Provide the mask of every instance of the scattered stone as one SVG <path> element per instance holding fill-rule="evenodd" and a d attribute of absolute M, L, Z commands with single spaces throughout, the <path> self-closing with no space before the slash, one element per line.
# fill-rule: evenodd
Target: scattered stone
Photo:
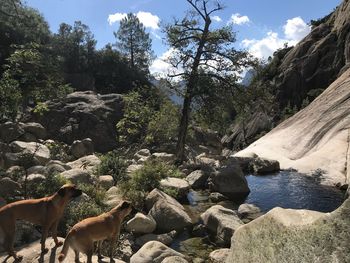
<path fill-rule="evenodd" d="M 247 196 L 250 192 L 247 181 L 240 167 L 236 161 L 229 160 L 220 166 L 215 173 L 212 173 L 209 178 L 209 189 L 214 192 L 218 192 L 230 198 L 243 198 Z"/>
<path fill-rule="evenodd" d="M 50 160 L 50 151 L 47 146 L 44 145 L 39 143 L 33 142 L 13 141 L 10 145 L 12 152 L 13 153 L 17 153 L 21 154 L 26 153 L 33 154 L 34 158 L 38 161 L 39 164 L 44 165 Z"/>
<path fill-rule="evenodd" d="M 130 262 L 131 263 L 160 263 L 166 258 L 172 256 L 176 256 L 183 257 L 184 259 L 185 256 L 178 252 L 157 241 L 151 241 L 149 242 L 148 242 L 144 245 L 131 257 Z"/>
<path fill-rule="evenodd" d="M 214 263 L 221 263 L 226 261 L 226 257 L 227 258 L 230 251 L 230 249 L 226 248 L 222 248 L 224 249 L 219 249 L 212 251 L 209 255 L 210 260 Z"/>
<path fill-rule="evenodd" d="M 18 193 L 21 189 L 21 185 L 18 183 L 7 177 L 4 177 L 0 179 L 0 196 L 5 197 L 11 196 L 12 197 Z"/>
<path fill-rule="evenodd" d="M 84 170 L 77 168 L 73 168 L 75 169 L 68 170 L 61 173 L 61 175 L 70 181 L 75 184 L 84 183 L 88 184 L 91 183 L 91 177 L 90 173 L 85 170 Z"/>
<path fill-rule="evenodd" d="M 197 170 L 195 171 L 194 171 L 187 176 L 186 179 L 191 187 L 191 188 L 196 189 L 202 189 L 206 187 L 208 178 L 209 178 L 209 174 L 201 170 Z"/>
<path fill-rule="evenodd" d="M 29 123 L 20 123 L 20 125 L 26 133 L 28 133 L 34 136 L 35 140 L 41 139 L 45 140 L 47 136 L 47 132 L 45 128 L 39 123 L 31 122 L 27 122 Z"/>
<path fill-rule="evenodd" d="M 105 189 L 110 189 L 114 184 L 114 180 L 112 176 L 110 175 L 102 175 L 98 177 L 98 181 L 101 186 Z"/>
<path fill-rule="evenodd" d="M 25 171 L 23 167 L 19 166 L 13 166 L 9 167 L 6 171 L 6 175 L 11 178 L 18 177 L 22 177 L 20 176 L 25 174 Z"/>
<path fill-rule="evenodd" d="M 130 176 L 132 176 L 134 172 L 135 172 L 143 167 L 143 165 L 141 164 L 132 164 L 128 166 L 126 170 L 126 173 Z"/>
<path fill-rule="evenodd" d="M 147 149 L 143 149 L 139 150 L 136 154 L 135 152 L 134 159 L 138 164 L 142 164 L 143 163 L 149 159 L 151 155 L 150 151 Z"/>
<path fill-rule="evenodd" d="M 126 223 L 126 230 L 130 232 L 133 232 L 137 234 L 145 234 L 152 233 L 156 228 L 156 222 L 151 216 L 142 214 L 143 213 L 137 213 L 135 216 Z"/>
<path fill-rule="evenodd" d="M 166 233 L 175 230 L 180 231 L 187 227 L 192 225 L 191 219 L 185 211 L 181 205 L 182 204 L 176 205 L 160 200 L 154 204 L 152 208 L 148 213 L 153 217 L 157 224 L 157 230 L 161 233 Z"/>
<path fill-rule="evenodd" d="M 80 158 L 72 162 L 68 162 L 67 165 L 73 168 L 77 168 L 81 169 L 86 170 L 91 173 L 93 173 L 97 168 L 101 161 L 96 155 L 89 155 Z"/>
<path fill-rule="evenodd" d="M 188 261 L 182 257 L 178 256 L 170 256 L 172 257 L 168 257 L 164 259 L 161 263 L 188 263 Z"/>
<path fill-rule="evenodd" d="M 27 169 L 27 173 L 30 174 L 47 174 L 47 170 L 45 166 L 37 165 L 39 166 L 33 166 Z"/>
<path fill-rule="evenodd" d="M 197 224 L 199 225 L 194 226 L 192 230 L 192 235 L 195 237 L 203 237 L 207 235 L 206 227 L 202 224 Z"/>
<path fill-rule="evenodd" d="M 106 193 L 106 197 L 105 204 L 111 207 L 114 207 L 118 205 L 123 199 L 123 197 L 119 192 L 118 188 L 116 186 L 112 186 Z"/>
<path fill-rule="evenodd" d="M 163 153 L 153 153 L 152 156 L 156 158 L 160 161 L 167 163 L 173 163 L 175 161 L 176 157 L 174 154 L 172 154 L 161 152 Z"/>
<path fill-rule="evenodd" d="M 136 245 L 141 246 L 142 246 L 148 242 L 151 241 L 158 241 L 168 246 L 171 245 L 174 240 L 175 236 L 176 238 L 177 233 L 175 230 L 171 231 L 171 232 L 163 234 L 149 234 L 143 235 L 137 238 L 136 241 Z"/>
<path fill-rule="evenodd" d="M 160 181 L 160 185 L 163 190 L 165 189 L 169 189 L 175 192 L 176 193 L 176 197 L 179 199 L 185 198 L 188 193 L 190 189 L 190 185 L 189 184 L 186 180 L 178 178 L 170 177 L 166 177 L 168 178 L 163 179 Z"/>
<path fill-rule="evenodd" d="M 177 200 L 163 192 L 158 189 L 153 189 L 147 196 L 145 202 L 147 211 L 149 211 L 157 201 L 161 201 L 172 204 L 179 207 L 179 208 L 184 209 L 183 207 Z"/>
<path fill-rule="evenodd" d="M 146 208 L 150 209 L 149 214 L 153 217 L 157 224 L 157 230 L 162 233 L 166 233 L 175 230 L 181 230 L 186 227 L 192 225 L 192 222 L 189 216 L 185 211 L 184 207 L 176 200 L 158 189 L 155 189 L 150 192 L 146 198 Z"/>
<path fill-rule="evenodd" d="M 240 218 L 246 222 L 252 221 L 262 215 L 260 208 L 256 206 L 253 204 L 243 204 L 239 206 L 238 210 L 238 214 Z M 247 220 L 249 221 L 246 221 Z"/>
<path fill-rule="evenodd" d="M 56 248 L 53 240 L 51 237 L 46 239 L 46 246 L 49 250 L 49 252 L 45 254 L 40 259 L 41 252 L 41 248 L 40 239 L 34 242 L 23 246 L 17 249 L 23 257 L 23 262 L 40 262 L 44 263 L 55 262 L 59 262 L 58 260 L 59 252 L 61 248 Z M 65 262 L 75 262 L 74 250 L 69 249 Z M 92 259 L 92 263 L 98 263 L 102 262 L 107 261 L 107 259 L 103 260 L 98 260 L 97 255 L 93 255 Z M 4 260 L 7 258 L 7 254 L 0 254 L 0 262 L 11 262 L 13 261 Z M 80 252 L 80 262 L 86 262 L 86 255 Z M 114 259 L 114 263 L 126 263 L 123 261 L 118 259 Z M 58 240 L 64 243 L 64 238 L 59 237 Z M 40 238 L 40 233 L 38 238 Z M 109 263 L 109 257 L 108 260 Z"/>
<path fill-rule="evenodd" d="M 217 243 L 226 246 L 230 246 L 231 238 L 235 230 L 243 224 L 243 223 L 239 218 L 236 212 L 230 209 L 225 208 L 220 205 L 214 205 L 202 214 L 201 213 L 201 218 L 209 231 L 215 238 Z"/>
<path fill-rule="evenodd" d="M 45 181 L 46 179 L 46 177 L 45 176 L 41 174 L 33 173 L 34 174 L 29 174 L 27 178 L 27 182 L 30 184 L 39 184 Z"/>
<path fill-rule="evenodd" d="M 20 126 L 18 123 L 16 123 L 8 121 L 2 124 L 0 124 L 0 140 L 6 143 L 9 143 L 18 139 L 23 135 L 25 131 Z"/>
<path fill-rule="evenodd" d="M 84 157 L 82 156 L 92 155 L 94 151 L 94 146 L 92 141 L 90 138 L 86 138 L 82 140 L 74 140 L 70 148 L 70 151 L 74 157 L 79 158 Z"/>
<path fill-rule="evenodd" d="M 264 158 L 257 157 L 259 158 L 255 158 L 251 164 L 252 166 L 252 170 L 257 174 L 263 174 L 276 172 L 280 171 L 280 165 L 278 161 Z"/>
<path fill-rule="evenodd" d="M 217 192 L 212 192 L 211 194 L 210 192 L 209 199 L 210 201 L 214 203 L 218 203 L 219 202 L 228 200 L 228 198 L 222 194 Z"/>

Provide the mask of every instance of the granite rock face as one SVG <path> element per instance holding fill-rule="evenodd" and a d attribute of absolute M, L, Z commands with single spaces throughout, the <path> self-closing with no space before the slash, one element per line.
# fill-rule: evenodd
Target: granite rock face
<path fill-rule="evenodd" d="M 55 100 L 46 102 L 48 110 L 42 116 L 38 115 L 33 115 L 31 119 L 42 124 L 46 128 L 48 137 L 68 144 L 72 144 L 74 140 L 81 140 L 86 138 L 90 138 L 94 145 L 94 149 L 99 152 L 105 152 L 111 150 L 116 147 L 116 131 L 115 124 L 122 118 L 123 102 L 122 96 L 118 94 L 112 94 L 100 95 L 90 91 L 76 92 L 69 94 L 66 98 L 59 100 Z"/>

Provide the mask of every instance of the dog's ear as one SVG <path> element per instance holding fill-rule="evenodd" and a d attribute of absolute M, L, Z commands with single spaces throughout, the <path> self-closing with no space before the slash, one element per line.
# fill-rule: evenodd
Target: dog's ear
<path fill-rule="evenodd" d="M 59 196 L 63 197 L 65 196 L 65 188 L 60 188 L 57 193 L 59 194 L 57 195 L 61 195 Z"/>
<path fill-rule="evenodd" d="M 123 201 L 120 207 L 120 209 L 126 209 L 130 207 L 131 205 L 129 202 L 125 201 Z"/>

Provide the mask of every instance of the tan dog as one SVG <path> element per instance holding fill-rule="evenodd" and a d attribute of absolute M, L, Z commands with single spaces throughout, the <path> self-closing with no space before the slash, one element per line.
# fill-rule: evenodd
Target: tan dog
<path fill-rule="evenodd" d="M 82 191 L 76 188 L 76 186 L 71 184 L 66 184 L 59 189 L 56 193 L 50 196 L 38 199 L 24 200 L 14 202 L 6 205 L 0 208 L 0 246 L 2 244 L 10 256 L 14 256 L 15 260 L 21 261 L 22 256 L 17 255 L 14 249 L 15 227 L 16 220 L 20 219 L 28 221 L 34 224 L 41 225 L 42 227 L 41 250 L 44 255 L 48 250 L 45 246 L 45 242 L 49 232 L 50 231 L 57 247 L 63 244 L 57 240 L 57 228 L 59 221 L 63 214 L 65 207 L 72 198 L 82 195 Z"/>
<path fill-rule="evenodd" d="M 110 240 L 110 249 L 109 254 L 111 262 L 113 261 L 113 254 L 116 241 L 119 236 L 121 225 L 124 218 L 132 211 L 132 207 L 130 203 L 126 201 L 122 201 L 119 205 L 108 212 L 95 217 L 88 218 L 74 225 L 68 234 L 65 240 L 64 245 L 58 259 L 63 262 L 70 247 L 75 251 L 75 261 L 79 263 L 79 252 L 84 252 L 87 256 L 87 263 L 91 263 L 94 246 L 94 241 L 102 241 L 106 239 Z M 99 250 L 99 257 L 101 257 Z"/>

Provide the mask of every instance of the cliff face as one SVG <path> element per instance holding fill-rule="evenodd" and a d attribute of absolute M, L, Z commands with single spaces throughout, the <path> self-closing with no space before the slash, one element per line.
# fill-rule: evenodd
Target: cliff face
<path fill-rule="evenodd" d="M 349 67 L 350 59 L 350 0 L 345 0 L 329 18 L 326 22 L 314 27 L 311 33 L 292 49 L 288 53 L 284 58 L 278 70 L 280 73 L 275 79 L 278 92 L 277 99 L 282 107 L 287 106 L 288 103 L 293 106 L 295 105 L 300 107 L 303 101 L 309 91 L 315 89 L 324 89 Z"/>
<path fill-rule="evenodd" d="M 261 80 L 261 85 L 270 87 L 274 90 L 275 99 L 274 104 L 278 105 L 278 112 L 270 112 L 264 113 L 266 116 L 262 119 L 258 116 L 262 114 L 258 108 L 254 110 L 255 112 L 246 123 L 239 122 L 232 126 L 231 131 L 222 140 L 224 147 L 235 150 L 240 149 L 248 143 L 252 143 L 256 138 L 269 131 L 275 124 L 279 122 L 281 112 L 287 107 L 300 109 L 305 99 L 311 100 L 326 88 L 350 67 L 350 0 L 345 0 L 336 9 L 332 14 L 326 17 L 325 21 L 312 29 L 311 33 L 307 36 L 294 47 L 289 50 L 286 54 L 277 59 L 278 65 L 274 76 Z M 260 121 L 256 122 L 257 117 Z"/>
<path fill-rule="evenodd" d="M 267 134 L 242 151 L 238 152 L 235 156 L 246 156 L 254 153 L 262 157 L 278 160 L 282 169 L 293 168 L 297 169 L 301 172 L 309 173 L 321 169 L 325 174 L 325 176 L 333 182 L 344 182 L 346 178 L 347 166 L 349 161 L 347 157 L 349 149 L 350 113 L 350 69 L 348 69 L 317 98 L 310 105 L 282 123 Z"/>

